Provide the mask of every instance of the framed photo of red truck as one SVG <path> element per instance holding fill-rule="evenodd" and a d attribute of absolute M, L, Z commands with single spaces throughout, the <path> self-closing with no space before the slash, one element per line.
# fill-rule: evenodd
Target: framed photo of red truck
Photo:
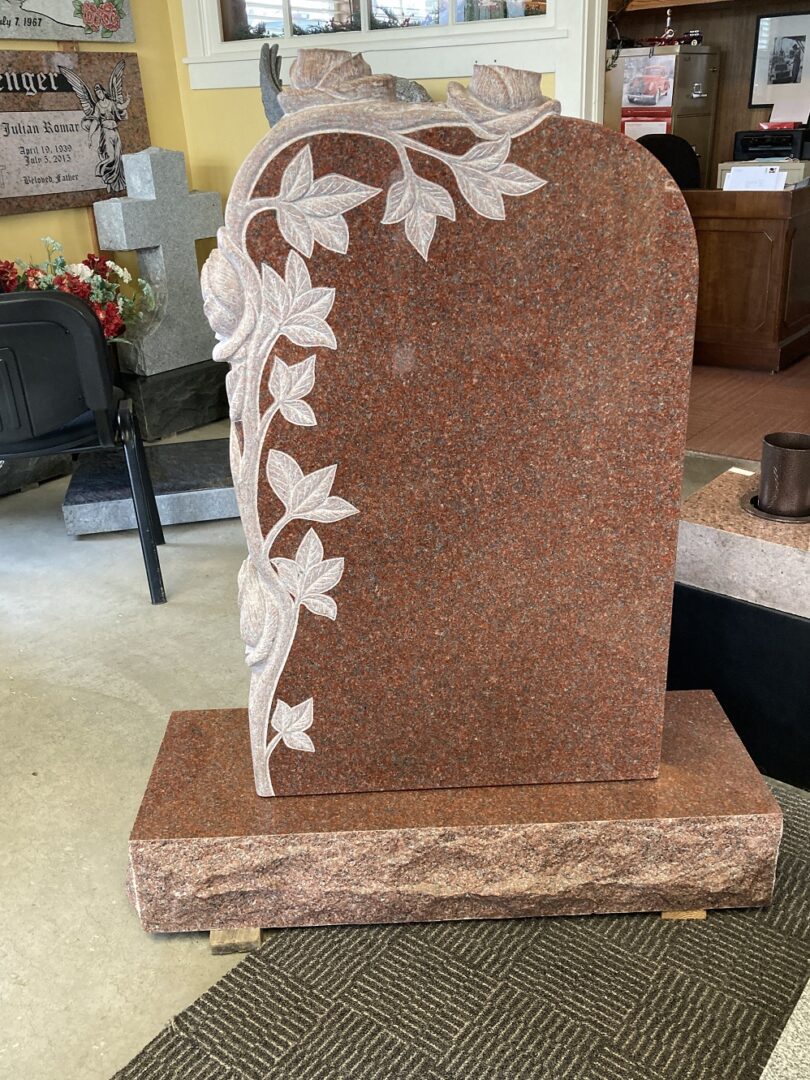
<path fill-rule="evenodd" d="M 652 110 L 671 110 L 676 59 L 674 55 L 662 56 L 653 54 L 652 56 L 629 56 L 624 59 L 624 74 L 622 92 L 622 115 L 626 116 L 629 110 L 643 110 L 645 114 Z"/>

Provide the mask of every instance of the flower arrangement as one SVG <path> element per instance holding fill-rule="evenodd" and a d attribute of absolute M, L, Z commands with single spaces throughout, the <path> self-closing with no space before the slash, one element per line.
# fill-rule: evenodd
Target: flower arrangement
<path fill-rule="evenodd" d="M 120 29 L 122 17 L 125 15 L 124 0 L 74 0 L 74 14 L 82 19 L 85 31 L 88 35 L 100 32 L 102 38 L 109 38 Z"/>
<path fill-rule="evenodd" d="M 144 313 L 155 310 L 155 295 L 149 283 L 140 277 L 134 282 L 129 271 L 103 256 L 91 253 L 80 263 L 68 263 L 64 257 L 62 245 L 50 237 L 43 237 L 48 259 L 40 264 L 8 260 L 0 261 L 0 293 L 30 290 L 56 290 L 72 294 L 87 303 L 100 322 L 105 339 L 122 339 L 128 327 L 143 319 Z"/>

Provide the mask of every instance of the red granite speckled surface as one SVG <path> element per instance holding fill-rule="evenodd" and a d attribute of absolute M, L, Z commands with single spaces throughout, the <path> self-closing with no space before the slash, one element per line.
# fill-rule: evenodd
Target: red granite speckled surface
<path fill-rule="evenodd" d="M 381 195 L 348 214 L 352 240 L 347 256 L 317 248 L 308 263 L 313 285 L 337 287 L 331 320 L 338 351 L 319 350 L 317 384 L 309 399 L 319 420 L 315 430 L 282 425 L 270 444 L 291 454 L 306 472 L 336 462 L 336 491 L 359 508 L 360 514 L 327 527 L 326 554 L 346 557 L 346 572 L 336 591 L 338 620 L 303 618 L 277 693 L 287 702 L 316 699 L 316 754 L 279 749 L 272 760 L 275 789 L 284 794 L 621 779 L 655 776 L 658 766 L 697 273 L 694 233 L 683 199 L 650 154 L 617 133 L 582 121 L 553 117 L 513 143 L 510 159 L 549 181 L 545 188 L 506 202 L 506 221 L 485 220 L 468 208 L 441 162 L 420 156 L 418 170 L 454 194 L 457 222 L 440 221 L 427 264 L 406 241 L 401 226 L 381 226 Z M 316 176 L 333 171 L 386 190 L 397 172 L 396 154 L 381 140 L 333 133 L 310 138 Z M 270 214 L 256 219 L 248 234 L 252 257 L 281 268 L 288 252 Z M 418 136 L 445 150 L 464 152 L 474 137 L 461 129 L 433 129 Z M 297 143 L 274 158 L 257 189 L 258 195 L 278 192 L 281 173 L 301 144 Z M 291 557 L 308 525 L 298 521 L 286 531 L 273 553 Z M 282 507 L 265 487 L 261 507 L 266 528 L 278 518 Z M 275 351 L 289 364 L 311 353 L 284 342 Z"/>
<path fill-rule="evenodd" d="M 711 693 L 707 692 L 668 693 L 661 773 L 657 780 L 312 796 L 263 799 L 253 791 L 245 710 L 173 713 L 130 839 L 130 893 L 146 930 L 168 931 L 251 925 L 270 926 L 759 905 L 770 900 L 781 828 L 781 812 Z"/>

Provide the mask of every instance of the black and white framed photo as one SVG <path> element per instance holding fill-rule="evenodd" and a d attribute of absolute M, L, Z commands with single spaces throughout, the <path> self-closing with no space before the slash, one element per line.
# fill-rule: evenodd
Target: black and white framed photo
<path fill-rule="evenodd" d="M 806 62 L 806 48 L 810 40 L 810 11 L 804 13 L 764 16 L 758 18 L 754 50 L 749 107 L 774 105 L 795 99 L 797 103 L 808 98 L 810 91 L 810 71 Z"/>

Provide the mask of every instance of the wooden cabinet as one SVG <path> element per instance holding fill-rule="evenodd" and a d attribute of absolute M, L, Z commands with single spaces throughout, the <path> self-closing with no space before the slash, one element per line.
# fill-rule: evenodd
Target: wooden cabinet
<path fill-rule="evenodd" d="M 778 371 L 810 353 L 810 187 L 794 191 L 766 192 L 684 191 L 695 226 L 699 248 L 700 276 L 695 347 L 695 363 Z"/>

